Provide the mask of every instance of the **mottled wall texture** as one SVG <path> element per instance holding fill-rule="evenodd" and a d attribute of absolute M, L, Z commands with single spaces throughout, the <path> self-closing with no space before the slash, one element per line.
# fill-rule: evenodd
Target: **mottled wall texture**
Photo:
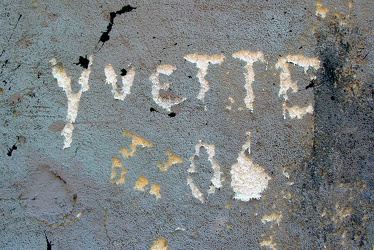
<path fill-rule="evenodd" d="M 0 53 L 0 249 L 214 249 L 372 249 L 374 244 L 373 203 L 374 170 L 373 137 L 374 32 L 373 27 L 374 6 L 371 0 L 264 1 L 190 0 L 131 1 L 45 0 L 1 0 L 1 23 Z"/>

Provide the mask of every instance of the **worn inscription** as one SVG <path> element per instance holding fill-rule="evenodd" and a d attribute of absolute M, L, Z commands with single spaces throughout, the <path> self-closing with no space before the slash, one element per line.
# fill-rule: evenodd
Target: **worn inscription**
<path fill-rule="evenodd" d="M 310 58 L 300 54 L 291 54 L 283 57 L 279 57 L 275 65 L 275 69 L 279 70 L 279 97 L 284 119 L 301 119 L 306 115 L 313 113 L 313 104 L 311 103 L 306 106 L 293 105 L 289 100 L 289 93 L 297 94 L 299 90 L 298 82 L 292 79 L 290 64 L 303 68 L 304 73 L 310 76 L 310 80 L 316 79 L 315 72 L 319 67 L 320 61 L 316 58 Z M 193 197 L 204 203 L 204 192 L 211 194 L 222 187 L 221 168 L 218 162 L 214 158 L 216 145 L 200 141 L 195 145 L 195 154 L 189 158 L 190 164 L 187 177 L 187 184 L 190 188 Z M 246 133 L 247 137 L 237 158 L 237 162 L 231 166 L 231 186 L 236 194 L 233 198 L 243 201 L 248 201 L 252 199 L 260 199 L 262 192 L 266 189 L 271 178 L 266 172 L 264 167 L 253 162 L 250 149 L 250 131 Z M 63 65 L 54 58 L 50 61 L 52 65 L 52 72 L 59 86 L 65 91 L 68 101 L 68 110 L 66 118 L 67 122 L 62 132 L 64 138 L 64 148 L 69 147 L 72 141 L 73 125 L 78 114 L 78 106 L 82 93 L 89 90 L 89 78 L 93 57 L 89 56 L 87 67 L 82 72 L 78 82 L 82 87 L 76 94 L 71 91 L 71 77 L 67 75 Z M 170 112 L 174 106 L 184 102 L 187 98 L 180 94 L 170 93 L 172 82 L 160 82 L 160 74 L 169 76 L 178 68 L 174 65 L 166 64 L 159 64 L 149 78 L 153 85 L 150 90 L 154 102 L 162 108 Z M 257 112 L 254 108 L 255 93 L 252 86 L 256 79 L 255 71 L 253 67 L 254 63 L 267 63 L 263 51 L 257 51 L 241 50 L 232 54 L 232 57 L 245 62 L 243 87 L 246 93 L 243 101 L 246 108 L 252 112 Z M 185 60 L 196 65 L 197 71 L 196 79 L 201 88 L 196 98 L 203 102 L 210 89 L 210 83 L 206 78 L 210 65 L 222 66 L 227 56 L 220 54 L 201 54 L 197 52 L 185 55 Z M 111 64 L 107 64 L 104 69 L 105 83 L 111 85 L 114 99 L 123 100 L 131 93 L 136 71 L 135 67 L 130 65 L 125 74 L 121 74 L 122 86 L 118 86 L 118 75 Z M 209 190 L 201 190 L 195 183 L 191 174 L 195 172 L 194 158 L 199 156 L 201 148 L 205 148 L 208 154 L 208 159 L 213 170 Z M 124 159 L 135 155 L 139 147 L 152 147 L 153 143 L 124 129 L 123 134 L 131 138 L 131 144 L 127 147 L 120 147 L 119 151 Z M 160 184 L 150 183 L 145 175 L 140 175 L 135 183 L 134 190 L 142 192 L 148 192 L 158 199 L 162 197 Z M 113 156 L 110 177 L 110 182 L 117 185 L 125 183 L 125 177 L 127 170 L 120 158 Z M 164 150 L 168 159 L 164 162 L 159 161 L 156 165 L 160 172 L 166 171 L 175 164 L 181 164 L 185 161 L 179 156 L 169 150 Z M 235 102 L 233 98 L 229 97 L 231 104 Z M 231 105 L 226 107 L 231 111 Z"/>

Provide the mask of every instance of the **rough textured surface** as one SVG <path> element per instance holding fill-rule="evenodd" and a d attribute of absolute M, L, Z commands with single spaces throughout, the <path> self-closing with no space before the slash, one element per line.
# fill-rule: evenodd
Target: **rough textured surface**
<path fill-rule="evenodd" d="M 0 163 L 0 249 L 314 249 L 370 249 L 374 246 L 373 203 L 373 62 L 373 6 L 371 1 L 239 1 L 94 1 L 17 1 L 3 0 L 1 4 L 0 73 L 0 143 L 1 148 Z M 239 165 L 244 177 L 234 181 L 235 185 L 243 186 L 255 193 L 240 194 L 232 185 L 232 174 Z M 71 77 L 70 90 L 56 78 L 56 68 Z M 266 185 L 256 177 L 255 167 L 266 180 Z M 258 180 L 261 186 L 251 189 Z M 68 98 L 75 101 L 68 106 Z"/>

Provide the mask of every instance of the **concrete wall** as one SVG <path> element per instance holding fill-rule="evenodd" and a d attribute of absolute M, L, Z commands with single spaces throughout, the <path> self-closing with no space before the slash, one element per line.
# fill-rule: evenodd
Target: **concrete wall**
<path fill-rule="evenodd" d="M 197 1 L 42 1 L 5 1 L 1 2 L 0 107 L 1 116 L 0 213 L 0 249 L 335 249 L 371 249 L 373 245 L 373 65 L 372 1 Z"/>

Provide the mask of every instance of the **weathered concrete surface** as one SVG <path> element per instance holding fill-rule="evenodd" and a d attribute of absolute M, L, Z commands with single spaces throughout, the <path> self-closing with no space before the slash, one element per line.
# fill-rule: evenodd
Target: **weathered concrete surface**
<path fill-rule="evenodd" d="M 0 249 L 192 249 L 371 249 L 373 245 L 373 72 L 373 7 L 371 1 L 251 1 L 154 1 L 109 2 L 105 1 L 5 1 L 1 3 L 0 110 L 1 118 L 0 212 L 1 218 Z"/>

